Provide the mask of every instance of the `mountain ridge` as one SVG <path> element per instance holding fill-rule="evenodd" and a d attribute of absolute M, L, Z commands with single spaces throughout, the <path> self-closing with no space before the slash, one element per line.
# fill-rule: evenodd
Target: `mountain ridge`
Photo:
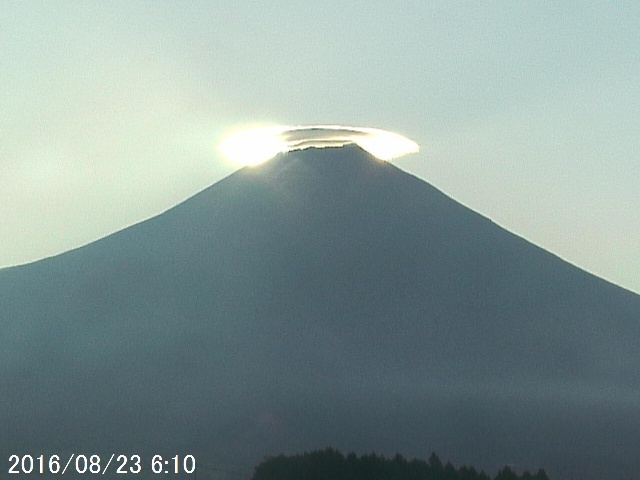
<path fill-rule="evenodd" d="M 561 475 L 574 475 L 573 460 L 626 474 L 640 467 L 632 452 L 640 430 L 640 413 L 633 401 L 639 392 L 640 297 L 571 265 L 452 200 L 429 184 L 352 146 L 290 152 L 257 167 L 242 169 L 162 214 L 73 251 L 21 267 L 0 270 L 0 316 L 4 349 L 1 354 L 0 391 L 10 391 L 0 422 L 15 429 L 14 442 L 25 445 L 105 448 L 107 438 L 124 448 L 158 448 L 193 449 L 204 458 L 213 453 L 254 463 L 264 454 L 334 445 L 349 450 L 393 450 L 418 456 L 421 448 L 442 452 L 447 458 L 489 469 L 509 463 L 535 463 Z"/>
<path fill-rule="evenodd" d="M 634 295 L 639 295 L 638 293 L 614 282 L 587 270 L 582 267 L 534 242 L 526 237 L 515 233 L 485 214 L 480 213 L 450 197 L 445 193 L 422 179 L 402 170 L 389 162 L 376 159 L 355 144 L 349 144 L 342 147 L 306 148 L 307 151 L 328 149 L 333 150 L 345 149 L 354 151 L 364 158 L 381 166 L 388 166 L 401 172 L 405 175 L 428 187 L 448 200 L 458 205 L 463 209 L 470 211 L 517 238 L 526 242 L 566 263 L 618 288 L 625 290 Z M 229 179 L 235 179 L 235 176 L 245 172 L 250 176 L 265 169 L 279 160 L 273 159 L 257 166 L 248 166 L 236 171 L 168 208 L 148 218 L 136 222 L 87 243 L 56 254 L 21 264 L 2 267 L 0 271 L 23 267 L 56 258 L 84 248 L 110 237 L 140 226 L 150 221 L 155 221 L 186 203 L 190 203 L 197 198 L 205 195 L 213 187 L 218 188 Z M 288 154 L 279 154 L 279 158 Z"/>

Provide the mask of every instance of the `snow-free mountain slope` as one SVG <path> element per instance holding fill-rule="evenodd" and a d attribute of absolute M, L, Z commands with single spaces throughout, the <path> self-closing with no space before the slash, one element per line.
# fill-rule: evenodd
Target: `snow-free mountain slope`
<path fill-rule="evenodd" d="M 0 453 L 54 451 L 188 452 L 205 462 L 241 462 L 249 469 L 266 455 L 331 446 L 341 449 L 427 457 L 434 449 L 443 457 L 493 470 L 507 463 L 529 468 L 542 466 L 558 476 L 600 475 L 603 479 L 632 475 L 640 470 L 636 447 L 640 444 L 640 297 L 572 266 L 452 200 L 428 184 L 352 146 L 308 150 L 285 153 L 260 166 L 242 169 L 165 213 L 73 251 L 24 266 L 0 270 L 0 390 L 3 396 L 0 423 L 11 434 L 0 437 Z"/>

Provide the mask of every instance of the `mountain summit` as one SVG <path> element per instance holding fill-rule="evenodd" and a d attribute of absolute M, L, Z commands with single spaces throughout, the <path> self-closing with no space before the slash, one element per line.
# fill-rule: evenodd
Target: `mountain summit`
<path fill-rule="evenodd" d="M 330 446 L 347 451 L 396 453 L 426 458 L 434 449 L 442 457 L 494 471 L 506 464 L 525 469 L 544 467 L 552 476 L 629 477 L 640 471 L 640 376 L 640 297 L 585 272 L 501 228 L 418 179 L 352 145 L 337 148 L 309 149 L 285 153 L 258 167 L 242 169 L 163 214 L 78 249 L 27 265 L 0 270 L 0 330 L 1 454 L 55 452 L 145 454 L 195 454 L 200 462 L 230 465 L 246 473 L 267 454 L 291 453 Z"/>

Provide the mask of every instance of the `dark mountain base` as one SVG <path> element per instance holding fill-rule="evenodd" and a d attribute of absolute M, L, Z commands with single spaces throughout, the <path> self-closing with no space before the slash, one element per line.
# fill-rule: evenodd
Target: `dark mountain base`
<path fill-rule="evenodd" d="M 568 264 L 458 204 L 428 184 L 351 146 L 339 148 L 311 149 L 280 156 L 260 167 L 242 170 L 161 215 L 79 249 L 31 265 L 0 270 L 0 453 L 95 452 L 152 455 L 192 454 L 205 463 L 245 464 L 247 473 L 267 454 L 300 452 L 330 445 L 343 450 L 423 457 L 434 449 L 457 464 L 470 464 L 493 473 L 507 463 L 521 470 L 544 466 L 553 478 L 629 478 L 640 472 L 640 298 Z"/>

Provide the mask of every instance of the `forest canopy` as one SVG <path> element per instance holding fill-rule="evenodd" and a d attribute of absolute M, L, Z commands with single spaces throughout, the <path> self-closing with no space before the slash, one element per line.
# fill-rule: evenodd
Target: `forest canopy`
<path fill-rule="evenodd" d="M 428 461 L 415 459 L 409 460 L 398 454 L 389 459 L 372 453 L 358 457 L 355 453 L 344 454 L 332 448 L 290 456 L 281 455 L 267 458 L 256 467 L 252 480 L 550 480 L 542 468 L 533 474 L 527 471 L 519 475 L 508 466 L 504 467 L 493 477 L 470 466 L 455 467 L 449 462 L 443 464 L 437 455 L 433 452 Z"/>

